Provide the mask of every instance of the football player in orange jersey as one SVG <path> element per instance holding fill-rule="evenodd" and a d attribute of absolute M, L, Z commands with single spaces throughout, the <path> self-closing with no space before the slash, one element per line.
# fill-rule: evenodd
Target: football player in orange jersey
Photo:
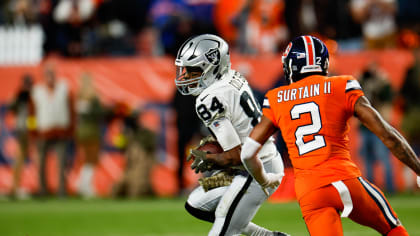
<path fill-rule="evenodd" d="M 252 131 L 242 147 L 241 160 L 248 171 L 264 189 L 279 186 L 280 177 L 271 173 L 265 173 L 260 161 L 255 155 L 262 145 L 276 130 L 280 129 L 287 146 L 294 169 L 296 195 L 308 230 L 311 236 L 336 236 L 343 235 L 342 225 L 340 217 L 348 217 L 359 224 L 371 227 L 383 235 L 408 235 L 383 193 L 375 186 L 363 178 L 359 169 L 352 160 L 350 154 L 348 133 L 349 129 L 348 120 L 353 115 L 378 136 L 397 158 L 413 170 L 416 174 L 420 176 L 420 162 L 415 153 L 400 133 L 388 124 L 370 104 L 357 80 L 351 76 L 343 76 L 327 77 L 329 55 L 325 44 L 320 40 L 311 36 L 302 36 L 292 40 L 283 55 L 283 66 L 286 78 L 291 81 L 289 85 L 276 88 L 268 92 L 264 101 L 263 116 L 260 122 Z"/>

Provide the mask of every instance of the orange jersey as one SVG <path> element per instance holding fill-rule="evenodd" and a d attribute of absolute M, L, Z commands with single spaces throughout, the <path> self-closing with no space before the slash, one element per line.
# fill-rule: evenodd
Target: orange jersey
<path fill-rule="evenodd" d="M 264 102 L 263 114 L 268 118 L 281 130 L 283 138 L 287 146 L 290 158 L 294 167 L 296 192 L 298 199 L 310 191 L 333 182 L 361 176 L 360 170 L 351 159 L 350 154 L 348 133 L 349 129 L 348 120 L 353 115 L 355 101 L 364 94 L 356 79 L 350 76 L 343 76 L 329 77 L 313 75 L 286 86 L 279 87 L 269 91 L 266 95 Z"/>

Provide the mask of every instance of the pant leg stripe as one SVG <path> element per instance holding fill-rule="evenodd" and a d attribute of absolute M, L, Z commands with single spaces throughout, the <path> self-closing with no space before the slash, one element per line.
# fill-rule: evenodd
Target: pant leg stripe
<path fill-rule="evenodd" d="M 341 216 L 342 217 L 348 217 L 353 209 L 353 204 L 350 193 L 346 185 L 341 181 L 335 181 L 337 182 L 333 182 L 332 184 L 337 190 L 340 196 L 341 200 L 343 204 L 343 210 Z"/>
<path fill-rule="evenodd" d="M 398 226 L 398 220 L 391 210 L 390 207 L 382 194 L 378 191 L 370 184 L 367 182 L 361 177 L 358 178 L 362 185 L 368 193 L 377 204 L 378 206 L 381 210 L 385 217 L 385 218 L 391 226 L 391 228 Z"/>
<path fill-rule="evenodd" d="M 224 236 L 228 228 L 233 215 L 238 204 L 242 197 L 245 193 L 249 187 L 253 179 L 252 176 L 249 175 L 244 185 L 238 193 L 234 200 L 233 201 L 229 209 L 223 225 L 222 232 L 221 230 L 220 236 Z"/>

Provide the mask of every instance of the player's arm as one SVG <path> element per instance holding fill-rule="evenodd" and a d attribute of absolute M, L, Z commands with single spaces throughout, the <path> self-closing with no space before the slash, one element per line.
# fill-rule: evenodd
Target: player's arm
<path fill-rule="evenodd" d="M 197 101 L 196 108 L 197 114 L 206 126 L 211 132 L 213 136 L 221 146 L 223 148 L 224 152 L 213 154 L 207 153 L 204 158 L 220 167 L 226 167 L 239 166 L 242 164 L 240 159 L 241 145 L 242 143 L 239 135 L 230 118 L 231 110 L 231 103 L 229 97 L 230 92 L 228 90 L 224 91 L 218 91 L 208 95 L 204 94 L 201 94 Z"/>
<path fill-rule="evenodd" d="M 238 166 L 242 164 L 240 159 L 241 147 L 240 145 L 239 145 L 227 151 L 222 152 L 222 153 L 211 154 L 207 154 L 206 157 L 208 159 L 215 163 L 215 164 L 219 166 L 224 167 Z"/>
<path fill-rule="evenodd" d="M 197 104 L 197 113 L 198 115 L 211 132 L 213 136 L 225 151 L 220 153 L 212 154 L 203 152 L 198 150 L 192 151 L 192 156 L 197 157 L 205 162 L 209 162 L 218 167 L 229 167 L 241 165 L 240 153 L 241 149 L 241 140 L 235 128 L 229 118 L 227 118 L 226 113 L 228 106 L 224 101 L 222 96 L 207 96 L 205 100 L 198 100 L 202 103 Z"/>
<path fill-rule="evenodd" d="M 355 114 L 362 123 L 364 125 L 371 131 L 380 138 L 383 143 L 388 147 L 395 157 L 412 169 L 420 177 L 420 161 L 417 157 L 415 153 L 406 140 L 398 131 L 385 121 L 379 113 L 373 108 L 368 100 L 365 96 L 361 96 L 355 103 L 354 112 Z"/>
<path fill-rule="evenodd" d="M 240 158 L 240 151 L 241 149 L 239 144 L 233 148 L 227 151 L 215 154 L 200 150 L 200 146 L 196 149 L 191 150 L 190 154 L 187 158 L 187 162 L 188 161 L 193 158 L 193 162 L 190 167 L 195 170 L 195 173 L 208 171 L 216 169 L 227 169 L 234 166 L 239 166 L 242 164 Z"/>
<path fill-rule="evenodd" d="M 212 154 L 208 153 L 206 154 L 205 158 L 220 167 L 227 167 L 238 166 L 242 164 L 240 159 L 241 145 L 241 140 L 234 127 L 230 120 L 225 117 L 220 117 L 207 124 L 209 129 L 220 145 L 224 148 L 224 152 Z"/>
<path fill-rule="evenodd" d="M 267 174 L 264 169 L 261 160 L 256 156 L 261 147 L 267 140 L 278 128 L 273 124 L 269 118 L 262 116 L 260 123 L 256 125 L 247 138 L 244 143 L 242 147 L 241 156 L 241 160 L 244 166 L 247 170 L 254 178 L 264 189 L 268 187 L 277 187 L 280 183 L 282 175 L 280 175 L 269 173 Z"/>

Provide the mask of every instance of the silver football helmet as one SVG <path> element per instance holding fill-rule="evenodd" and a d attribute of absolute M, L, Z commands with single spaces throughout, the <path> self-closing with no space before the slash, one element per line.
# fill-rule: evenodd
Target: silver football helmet
<path fill-rule="evenodd" d="M 229 70 L 231 65 L 230 61 L 229 48 L 228 44 L 221 38 L 215 35 L 209 34 L 205 34 L 196 36 L 189 39 L 180 47 L 175 61 L 176 69 L 176 76 L 175 83 L 179 91 L 184 95 L 190 95 L 197 96 L 206 88 L 217 80 L 221 78 L 221 76 Z"/>

